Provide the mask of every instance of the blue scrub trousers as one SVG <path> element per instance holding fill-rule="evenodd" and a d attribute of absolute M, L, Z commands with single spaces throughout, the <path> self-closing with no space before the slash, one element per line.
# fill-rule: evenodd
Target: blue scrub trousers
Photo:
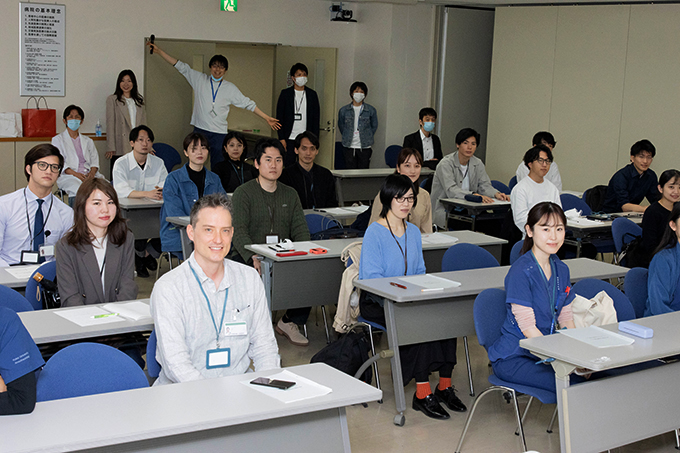
<path fill-rule="evenodd" d="M 555 375 L 551 364 L 535 364 L 539 359 L 535 357 L 522 356 L 505 359 L 500 359 L 492 363 L 492 367 L 495 375 L 502 379 L 511 383 L 515 383 L 539 388 L 556 393 Z M 582 376 L 572 375 L 570 381 L 573 384 L 585 381 Z"/>

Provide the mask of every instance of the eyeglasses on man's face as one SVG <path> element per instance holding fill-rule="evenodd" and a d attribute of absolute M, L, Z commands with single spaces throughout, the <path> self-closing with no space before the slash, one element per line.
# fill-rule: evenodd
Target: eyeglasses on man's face
<path fill-rule="evenodd" d="M 42 171 L 46 171 L 49 167 L 53 173 L 59 173 L 61 169 L 61 166 L 57 164 L 50 164 L 46 162 L 42 161 L 38 161 L 34 163 L 37 165 L 38 169 Z"/>
<path fill-rule="evenodd" d="M 546 165 L 550 165 L 552 162 L 552 160 L 551 159 L 547 159 L 539 158 L 535 160 L 541 165 L 548 164 Z"/>

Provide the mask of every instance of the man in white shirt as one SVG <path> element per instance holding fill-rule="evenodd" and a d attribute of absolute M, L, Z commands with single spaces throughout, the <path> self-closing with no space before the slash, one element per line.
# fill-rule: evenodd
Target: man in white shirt
<path fill-rule="evenodd" d="M 151 296 L 151 307 L 157 338 L 157 350 L 156 357 L 162 368 L 155 385 L 196 380 L 245 373 L 252 362 L 256 371 L 280 368 L 280 358 L 262 282 L 256 269 L 225 258 L 230 249 L 233 233 L 231 203 L 224 194 L 210 194 L 199 199 L 192 208 L 187 233 L 195 248 L 191 256 L 178 267 L 162 276 L 154 286 Z"/>
<path fill-rule="evenodd" d="M 231 105 L 251 111 L 265 120 L 273 130 L 277 130 L 281 127 L 280 122 L 261 111 L 254 101 L 243 95 L 234 84 L 223 79 L 228 69 L 228 59 L 221 55 L 214 55 L 209 61 L 210 75 L 194 70 L 187 64 L 167 54 L 155 44 L 147 42 L 152 51 L 159 54 L 166 61 L 177 69 L 186 79 L 194 91 L 194 102 L 192 116 L 190 124 L 194 126 L 194 132 L 200 133 L 208 138 L 211 166 L 224 160 L 222 149 L 222 144 L 228 131 L 228 124 L 227 119 Z"/>
<path fill-rule="evenodd" d="M 154 134 L 145 124 L 132 129 L 129 135 L 130 145 L 132 149 L 132 153 L 127 153 L 115 161 L 113 169 L 113 185 L 120 198 L 148 198 L 156 200 L 163 200 L 162 191 L 168 173 L 163 160 L 156 156 L 151 154 L 154 138 Z M 135 265 L 138 276 L 145 278 L 149 276 L 147 269 L 155 271 L 157 267 L 156 259 L 160 254 L 161 248 L 160 237 L 149 240 L 141 239 L 135 241 L 136 258 Z"/>
<path fill-rule="evenodd" d="M 540 202 L 549 201 L 557 204 L 561 207 L 560 194 L 556 186 L 545 177 L 549 171 L 553 158 L 551 150 L 547 147 L 543 145 L 536 145 L 525 153 L 523 161 L 529 171 L 528 177 L 521 180 L 513 189 L 510 196 L 512 212 L 515 225 L 526 235 L 525 228 L 528 214 L 531 208 Z"/>
<path fill-rule="evenodd" d="M 544 131 L 540 131 L 534 135 L 532 142 L 532 146 L 543 145 L 547 147 L 552 152 L 556 144 L 554 137 L 550 132 Z M 562 185 L 561 176 L 556 162 L 552 162 L 549 170 L 545 178 L 554 184 L 561 193 L 562 190 Z M 519 165 L 516 171 L 517 183 L 529 175 L 529 171 L 523 160 Z"/>
<path fill-rule="evenodd" d="M 51 192 L 64 164 L 63 157 L 55 146 L 48 144 L 41 144 L 32 148 L 25 156 L 24 170 L 28 183 L 26 187 L 0 197 L 0 267 L 5 267 L 22 262 L 22 251 L 39 252 L 42 245 L 45 259 L 52 260 L 54 246 L 73 225 L 73 210 L 56 197 Z"/>

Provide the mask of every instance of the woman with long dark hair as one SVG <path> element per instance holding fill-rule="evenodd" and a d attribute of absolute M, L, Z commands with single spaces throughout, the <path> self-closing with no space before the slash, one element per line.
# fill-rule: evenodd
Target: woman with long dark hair
<path fill-rule="evenodd" d="M 247 155 L 247 143 L 245 137 L 242 133 L 235 131 L 231 131 L 225 137 L 222 146 L 223 161 L 211 165 L 211 171 L 218 175 L 224 189 L 228 193 L 233 193 L 237 187 L 257 177 L 258 171 L 251 165 L 245 162 Z"/>
<path fill-rule="evenodd" d="M 648 297 L 644 316 L 651 316 L 680 310 L 680 291 L 678 291 L 680 283 L 680 203 L 675 203 L 669 217 L 664 234 L 659 245 L 656 250 L 649 266 L 648 283 Z"/>
<path fill-rule="evenodd" d="M 116 191 L 110 183 L 99 177 L 83 181 L 76 195 L 74 205 L 74 226 L 56 245 L 57 267 L 57 282 L 63 307 L 136 299 L 138 288 L 134 280 L 134 238 L 121 214 Z"/>

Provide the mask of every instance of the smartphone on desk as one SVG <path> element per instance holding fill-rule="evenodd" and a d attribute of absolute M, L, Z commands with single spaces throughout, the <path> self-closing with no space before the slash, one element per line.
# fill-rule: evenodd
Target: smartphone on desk
<path fill-rule="evenodd" d="M 276 380 L 271 379 L 264 377 L 260 377 L 249 382 L 254 385 L 259 385 L 276 388 L 278 389 L 285 390 L 295 385 L 295 382 L 290 381 Z"/>

